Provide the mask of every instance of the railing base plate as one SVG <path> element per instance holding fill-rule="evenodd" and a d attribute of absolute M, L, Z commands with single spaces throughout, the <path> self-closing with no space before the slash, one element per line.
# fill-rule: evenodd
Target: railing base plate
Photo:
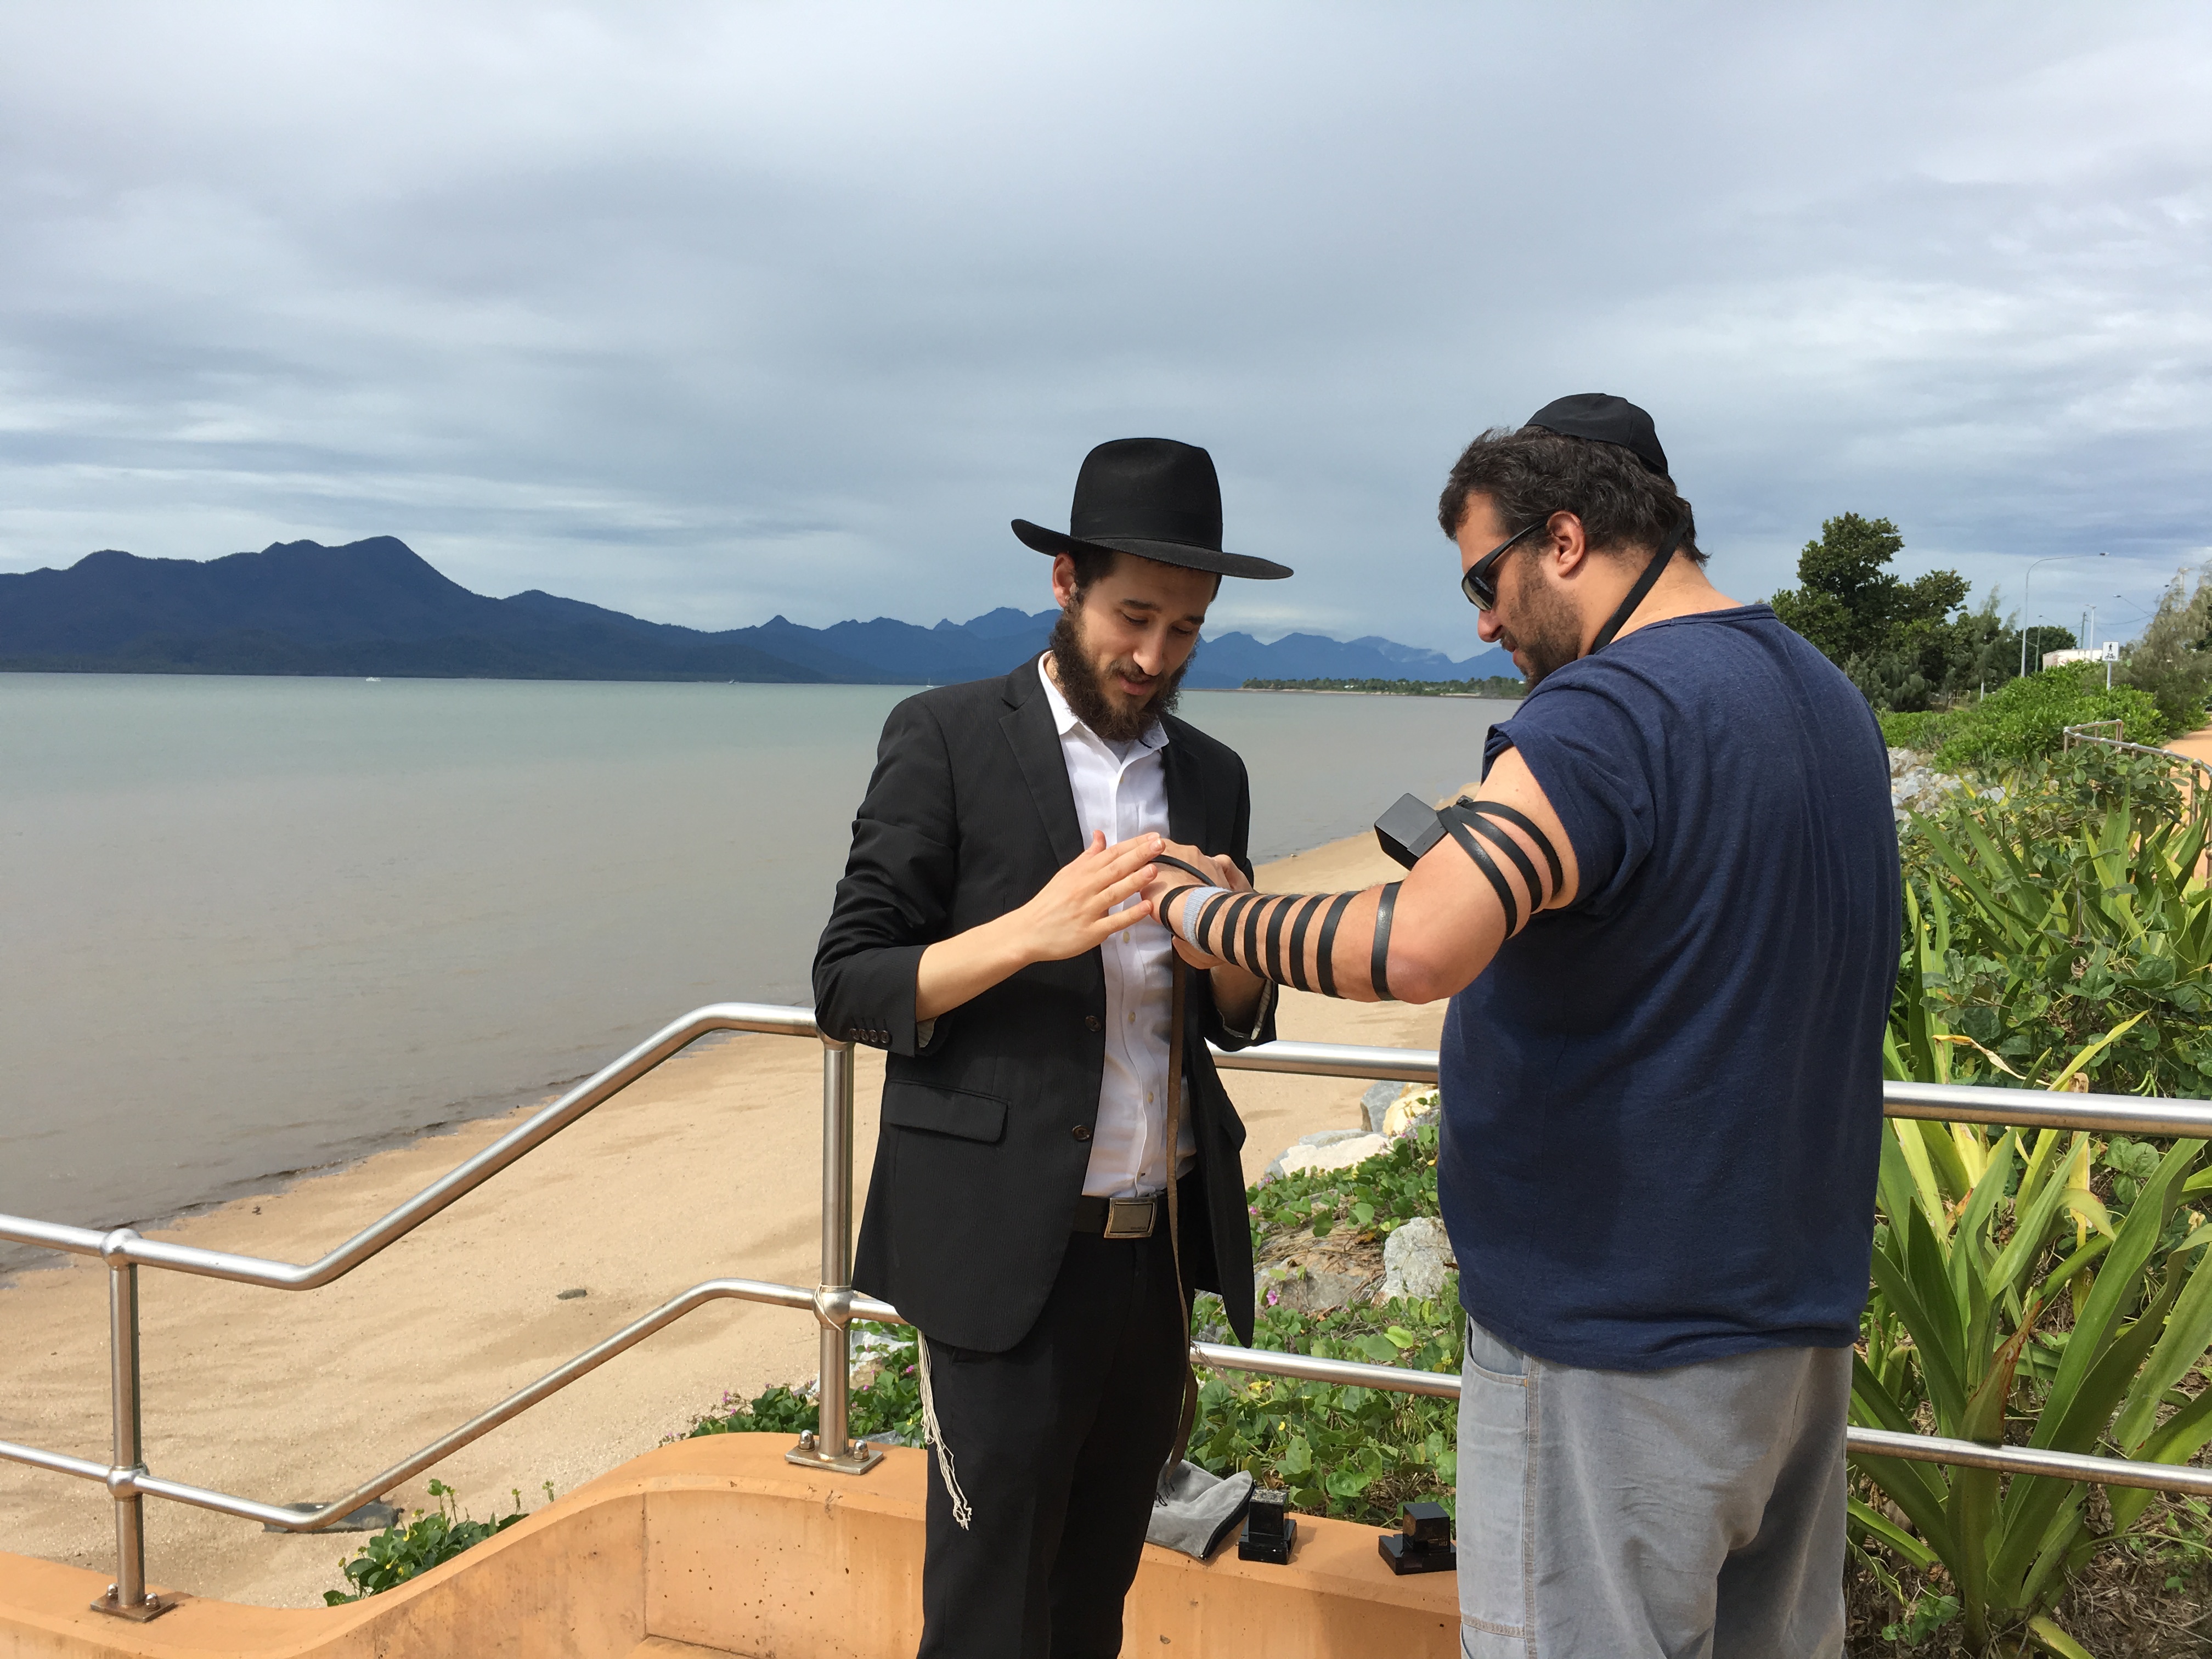
<path fill-rule="evenodd" d="M 786 1451 L 786 1462 L 809 1468 L 848 1474 L 863 1474 L 884 1460 L 882 1447 L 866 1442 L 853 1442 L 843 1456 L 834 1455 L 818 1446 L 803 1443 Z"/>
<path fill-rule="evenodd" d="M 119 1600 L 116 1588 L 111 1585 L 104 1596 L 88 1605 L 92 1611 L 135 1622 L 148 1622 L 173 1610 L 179 1604 L 176 1599 L 150 1593 L 137 1606 L 126 1606 Z"/>

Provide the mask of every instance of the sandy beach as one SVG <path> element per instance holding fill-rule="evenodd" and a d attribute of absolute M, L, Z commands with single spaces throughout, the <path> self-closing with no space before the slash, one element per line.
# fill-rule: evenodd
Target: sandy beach
<path fill-rule="evenodd" d="M 141 1274 L 145 1437 L 149 1465 L 160 1474 L 279 1503 L 330 1496 L 421 1446 L 693 1283 L 725 1274 L 811 1285 L 817 1277 L 820 1061 L 814 1043 L 748 1035 L 695 1048 L 331 1287 L 296 1295 L 158 1272 Z M 791 1311 L 722 1302 L 696 1313 L 432 1470 L 479 1516 L 509 1505 L 512 1487 L 535 1508 L 547 1480 L 561 1493 L 652 1447 L 722 1399 L 814 1375 L 814 1323 Z M 0 1437 L 104 1462 L 108 1455 L 105 1270 L 70 1257 L 0 1290 L 9 1388 L 0 1407 Z M 299 1262 L 319 1255 L 505 1131 L 515 1115 L 481 1121 L 156 1230 L 154 1237 Z M 271 1607 L 319 1605 L 358 1536 L 266 1534 L 251 1524 L 165 1503 L 148 1504 L 149 1564 L 155 1583 Z M 112 1564 L 112 1509 L 94 1484 L 0 1463 L 0 1547 L 104 1571 Z M 1360 1083 L 1230 1073 L 1224 1078 L 1248 1127 L 1247 1179 L 1300 1134 L 1358 1122 Z M 1443 1007 L 1352 1005 L 1287 992 L 1279 1025 L 1284 1037 L 1433 1048 Z M 1334 890 L 1389 878 L 1395 869 L 1365 834 L 1261 866 L 1261 886 L 1279 890 Z M 863 1188 L 874 1144 L 882 1057 L 864 1048 L 859 1060 L 856 1187 Z M 428 1507 L 427 1474 L 391 1494 L 404 1508 Z"/>

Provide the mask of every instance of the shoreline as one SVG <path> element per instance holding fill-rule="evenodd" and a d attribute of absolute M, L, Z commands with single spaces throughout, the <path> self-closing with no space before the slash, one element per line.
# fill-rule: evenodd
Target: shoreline
<path fill-rule="evenodd" d="M 732 1033 L 694 1047 L 342 1280 L 299 1297 L 170 1273 L 142 1274 L 144 1424 L 149 1462 L 161 1474 L 282 1504 L 337 1492 L 427 1443 L 694 1283 L 728 1274 L 811 1285 L 818 1274 L 819 1047 L 784 1038 Z M 542 1480 L 564 1492 L 647 1449 L 720 1401 L 815 1374 L 815 1325 L 787 1310 L 727 1302 L 701 1310 L 390 1494 L 403 1510 L 429 1507 L 428 1478 L 452 1485 L 477 1516 L 507 1507 L 512 1487 L 533 1508 Z M 418 1190 L 542 1104 L 544 1098 L 421 1133 L 343 1164 L 307 1170 L 141 1229 L 150 1237 L 291 1261 L 312 1260 Z M 89 1258 L 69 1257 L 0 1282 L 14 1343 L 0 1436 L 105 1462 L 108 1434 L 106 1270 Z M 149 1505 L 149 1565 L 156 1583 L 262 1606 L 318 1606 L 359 1536 L 270 1534 L 230 1518 L 163 1503 Z M 91 1482 L 0 1463 L 0 1532 L 10 1550 L 105 1571 L 112 1564 L 112 1508 Z M 1246 1181 L 1301 1134 L 1357 1123 L 1361 1082 L 1232 1072 L 1224 1079 L 1247 1125 Z M 1285 991 L 1278 1023 L 1286 1038 L 1433 1048 L 1443 1008 L 1342 1003 Z M 1261 865 L 1262 887 L 1328 891 L 1392 878 L 1397 869 L 1365 832 Z M 855 1200 L 863 1194 L 875 1139 L 883 1056 L 862 1048 L 856 1070 Z"/>
<path fill-rule="evenodd" d="M 1405 692 L 1315 687 L 1263 687 L 1242 686 L 1234 688 L 1212 688 L 1258 695 L 1360 696 L 1395 696 L 1449 700 L 1453 699 L 1507 702 L 1518 702 L 1520 697 L 1468 692 Z"/>

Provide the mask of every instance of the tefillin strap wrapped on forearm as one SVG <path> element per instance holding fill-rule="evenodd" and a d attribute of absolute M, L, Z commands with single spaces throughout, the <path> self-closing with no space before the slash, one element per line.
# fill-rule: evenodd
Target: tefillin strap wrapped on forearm
<path fill-rule="evenodd" d="M 1339 996 L 1333 956 L 1340 924 L 1357 893 L 1273 895 L 1231 891 L 1210 886 L 1178 888 L 1164 897 L 1161 908 L 1170 915 L 1176 899 L 1192 896 L 1179 918 L 1181 936 L 1196 949 L 1279 984 L 1331 997 Z M 1382 960 L 1388 942 L 1387 907 L 1377 931 L 1380 947 L 1371 953 L 1370 975 L 1378 995 L 1388 998 L 1387 969 Z M 1395 885 L 1385 890 L 1387 901 L 1395 897 Z"/>
<path fill-rule="evenodd" d="M 1171 857 L 1158 861 L 1198 878 L 1198 884 L 1177 887 L 1162 897 L 1159 912 L 1194 948 L 1276 983 L 1337 997 L 1334 950 L 1340 927 L 1357 893 L 1270 895 L 1222 889 L 1203 872 Z M 1395 860 L 1408 867 L 1448 836 L 1464 851 L 1493 890 L 1503 909 L 1507 937 L 1511 937 L 1564 884 L 1563 866 L 1548 836 L 1528 816 L 1501 802 L 1462 798 L 1440 812 L 1408 794 L 1375 825 L 1379 841 Z M 1389 982 L 1389 953 L 1398 883 L 1381 888 L 1367 954 L 1370 987 L 1380 1000 L 1393 1000 Z M 1524 835 L 1543 860 L 1543 873 L 1515 836 L 1504 825 Z M 1519 893 L 1498 861 L 1501 854 L 1524 884 Z"/>

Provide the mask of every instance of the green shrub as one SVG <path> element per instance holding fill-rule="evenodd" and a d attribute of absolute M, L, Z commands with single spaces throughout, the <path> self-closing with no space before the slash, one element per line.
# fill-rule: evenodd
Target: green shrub
<path fill-rule="evenodd" d="M 1449 1400 L 1224 1370 L 1204 1380 L 1188 1456 L 1217 1475 L 1247 1469 L 1260 1485 L 1286 1489 L 1296 1508 L 1381 1526 L 1395 1525 L 1402 1503 L 1427 1499 L 1455 1506 L 1456 1405 Z M 1437 1218 L 1437 1127 L 1426 1122 L 1361 1164 L 1343 1169 L 1299 1172 L 1258 1184 L 1247 1191 L 1255 1227 L 1324 1237 L 1345 1231 L 1377 1241 L 1414 1216 Z M 1437 1298 L 1353 1305 L 1312 1316 L 1273 1303 L 1256 1310 L 1256 1347 L 1455 1374 L 1460 1367 L 1463 1328 L 1454 1273 Z M 1218 1304 L 1204 1297 L 1198 1315 L 1201 1325 L 1218 1322 Z"/>
<path fill-rule="evenodd" d="M 1871 1295 L 1855 1369 L 1852 1420 L 1870 1426 L 2183 1463 L 2212 1437 L 2212 1394 L 2200 1371 L 2212 1333 L 2212 1277 L 2201 1207 L 2212 1189 L 2203 1141 L 2158 1142 L 1894 1120 L 1885 1126 Z M 1887 1075 L 1924 1081 L 2203 1097 L 2212 1093 L 2212 890 L 2197 872 L 2212 826 L 2160 758 L 2089 745 L 2019 768 L 1999 799 L 1956 800 L 1915 824 L 1904 842 L 1906 921 L 1901 973 L 1884 1052 Z M 1885 1635 L 1911 1646 L 1954 1622 L 1968 1652 L 1986 1653 L 2002 1638 L 2070 1656 L 2087 1650 L 2054 1621 L 2055 1608 L 2093 1557 L 2162 1564 L 2183 1514 L 2142 1490 L 2112 1489 L 2102 1517 L 2081 1484 L 1859 1455 L 1850 1522 L 1854 1559 L 1905 1613 Z"/>
<path fill-rule="evenodd" d="M 1855 1356 L 1851 1418 L 1863 1426 L 2081 1453 L 2108 1448 L 2126 1458 L 2186 1463 L 2212 1436 L 2212 1393 L 2197 1372 L 2212 1338 L 2212 1233 L 2186 1206 L 2212 1187 L 2201 1140 L 2179 1140 L 2166 1152 L 2114 1143 L 2100 1164 L 2118 1154 L 2130 1172 L 2125 1200 L 2115 1180 L 2101 1199 L 2092 1182 L 2092 1138 L 2084 1132 L 2003 1130 L 1893 1119 L 1884 1130 L 1871 1300 L 1863 1321 L 1863 1352 Z M 1905 1526 L 1857 1495 L 1850 1498 L 1850 1532 L 1863 1562 L 1870 1542 L 1923 1572 L 1940 1564 L 1953 1589 L 1966 1646 L 1978 1655 L 2010 1631 L 2062 1656 L 2082 1652 L 2048 1615 L 2109 1531 L 2124 1534 L 2144 1513 L 2153 1494 L 2138 1487 L 2110 1489 L 2108 1528 L 2092 1515 L 2086 1484 L 1857 1454 L 1852 1462 L 1907 1518 Z"/>
<path fill-rule="evenodd" d="M 512 1513 L 480 1522 L 466 1518 L 459 1509 L 455 1491 L 434 1477 L 428 1490 L 439 1506 L 434 1512 L 414 1511 L 414 1519 L 404 1527 L 395 1522 L 366 1542 L 353 1558 L 341 1560 L 341 1570 L 352 1588 L 351 1593 L 333 1589 L 323 1593 L 326 1606 L 343 1605 L 391 1589 L 456 1556 L 523 1519 L 519 1487 L 512 1491 L 516 1507 Z M 554 1493 L 550 1481 L 544 1486 L 550 1502 Z"/>
<path fill-rule="evenodd" d="M 2045 1086 L 2066 1060 L 2116 1026 L 2119 1032 L 2088 1056 L 2082 1073 L 2100 1091 L 2203 1097 L 2212 1093 L 2212 889 L 2196 873 L 2212 829 L 2156 759 L 2091 745 L 2012 775 L 2003 799 L 1958 800 L 1914 823 L 1903 844 L 1908 914 L 1904 957 L 1892 1018 L 1892 1039 L 1914 1076 L 1942 1069 L 1956 1082 Z"/>
<path fill-rule="evenodd" d="M 2153 745 L 2162 744 L 2172 730 L 2151 695 L 2131 686 L 2103 687 L 2103 668 L 2098 664 L 2074 664 L 2014 679 L 1981 701 L 1951 712 L 1947 733 L 1936 755 L 1936 763 L 1944 770 L 1994 772 L 2008 766 L 2045 758 L 2059 752 L 2065 727 L 2111 720 L 2122 720 L 2127 741 Z"/>
<path fill-rule="evenodd" d="M 1455 1403 L 1453 1400 L 1225 1370 L 1204 1377 L 1189 1460 L 1218 1475 L 1248 1469 L 1261 1486 L 1284 1488 L 1298 1510 L 1385 1527 L 1395 1525 L 1401 1504 L 1425 1499 L 1455 1507 Z M 1402 1300 L 1349 1307 L 1312 1317 L 1282 1306 L 1260 1309 L 1254 1334 L 1259 1347 L 1451 1374 L 1460 1370 L 1462 1337 L 1455 1274 L 1448 1274 L 1443 1293 L 1433 1301 Z"/>
<path fill-rule="evenodd" d="M 728 1392 L 722 1399 L 723 1413 L 704 1415 L 696 1420 L 684 1438 L 736 1432 L 768 1432 L 796 1435 L 818 1428 L 818 1405 L 814 1399 L 783 1385 L 775 1385 L 748 1402 Z"/>
<path fill-rule="evenodd" d="M 852 1330 L 878 1338 L 881 1344 L 873 1350 L 874 1376 L 849 1394 L 848 1431 L 855 1437 L 890 1432 L 908 1444 L 921 1443 L 921 1412 L 915 1332 L 906 1326 L 885 1326 L 855 1321 Z M 793 1435 L 819 1430 L 819 1407 L 814 1397 L 777 1384 L 748 1402 L 726 1393 L 720 1414 L 705 1414 L 696 1419 L 684 1438 L 734 1432 L 769 1432 Z"/>

